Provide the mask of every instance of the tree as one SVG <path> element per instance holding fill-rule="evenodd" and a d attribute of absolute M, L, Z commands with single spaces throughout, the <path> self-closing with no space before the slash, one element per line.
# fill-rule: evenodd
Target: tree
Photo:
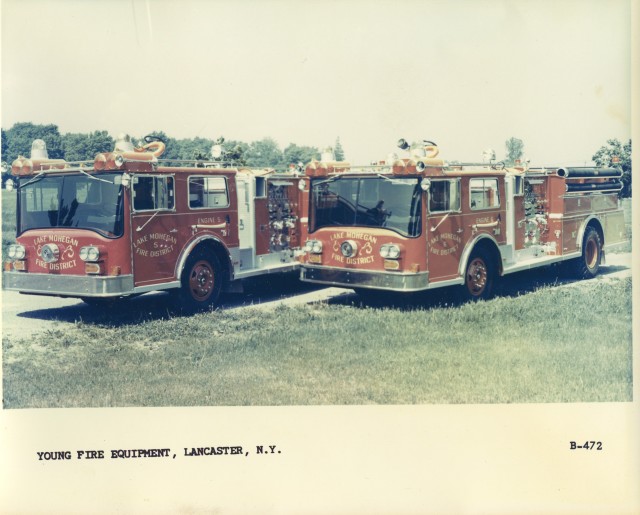
<path fill-rule="evenodd" d="M 209 148 L 209 152 L 205 154 L 206 159 L 219 163 L 223 166 L 246 166 L 244 155 L 250 146 L 243 142 L 231 140 L 227 140 L 221 135 L 217 140 L 212 141 L 212 145 Z M 214 155 L 213 150 L 214 145 L 218 146 L 219 145 L 221 149 L 220 155 Z"/>
<path fill-rule="evenodd" d="M 232 141 L 228 143 L 229 148 L 225 152 L 226 158 L 232 162 L 235 162 L 240 165 L 246 165 L 246 161 L 245 154 L 248 150 L 248 144 L 241 142 L 235 142 Z"/>
<path fill-rule="evenodd" d="M 2 187 L 5 187 L 6 180 L 10 178 L 11 174 L 10 167 L 10 163 L 6 162 L 5 155 L 7 147 L 7 142 L 6 131 L 3 129 L 1 129 L 1 135 L 0 148 L 2 152 L 2 160 L 1 158 L 2 166 L 1 177 Z"/>
<path fill-rule="evenodd" d="M 41 139 L 45 141 L 47 148 L 49 158 L 54 159 L 63 158 L 64 154 L 62 146 L 62 139 L 57 126 L 52 124 L 46 125 L 37 125 L 28 122 L 24 123 L 17 123 L 5 132 L 6 143 L 6 148 L 3 147 L 3 160 L 10 165 L 19 155 L 30 157 L 32 142 L 36 139 Z"/>
<path fill-rule="evenodd" d="M 247 151 L 245 154 L 246 165 L 253 167 L 260 167 L 283 168 L 283 155 L 278 146 L 277 142 L 271 138 L 264 138 L 264 139 L 250 143 Z"/>
<path fill-rule="evenodd" d="M 514 166 L 517 160 L 521 159 L 524 153 L 524 145 L 523 141 L 514 137 L 512 137 L 505 142 L 506 149 L 505 166 Z"/>
<path fill-rule="evenodd" d="M 214 143 L 212 139 L 197 137 L 192 139 L 182 139 L 177 141 L 179 149 L 178 151 L 179 159 L 189 160 L 200 159 L 210 159 L 211 153 L 211 149 Z"/>
<path fill-rule="evenodd" d="M 617 139 L 608 139 L 605 146 L 603 146 L 593 155 L 592 159 L 598 166 L 611 167 L 619 167 L 623 170 L 621 180 L 623 187 L 620 193 L 620 198 L 631 197 L 632 177 L 632 150 L 631 139 L 624 145 Z"/>
<path fill-rule="evenodd" d="M 299 146 L 291 142 L 285 149 L 283 153 L 284 163 L 288 166 L 292 164 L 297 165 L 301 163 L 305 165 L 314 159 L 319 158 L 319 151 L 317 147 L 303 146 Z"/>
<path fill-rule="evenodd" d="M 341 145 L 339 136 L 337 137 L 334 149 L 334 154 L 336 161 L 344 161 L 345 157 L 344 151 Z"/>
<path fill-rule="evenodd" d="M 222 161 L 229 163 L 233 165 L 243 166 L 247 165 L 245 156 L 249 149 L 249 144 L 241 141 L 231 140 L 225 140 L 223 144 L 223 150 Z"/>
<path fill-rule="evenodd" d="M 62 145 L 64 154 L 64 158 L 68 161 L 76 161 L 93 160 L 96 154 L 113 150 L 115 145 L 114 139 L 105 131 L 95 131 L 89 134 L 79 133 L 67 133 L 62 136 Z"/>
<path fill-rule="evenodd" d="M 0 129 L 1 137 L 0 144 L 0 148 L 2 152 L 2 161 L 6 163 L 5 155 L 7 148 L 7 137 L 6 132 L 4 129 Z"/>

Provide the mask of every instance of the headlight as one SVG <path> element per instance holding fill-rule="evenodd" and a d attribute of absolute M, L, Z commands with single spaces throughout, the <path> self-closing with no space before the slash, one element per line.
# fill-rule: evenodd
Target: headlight
<path fill-rule="evenodd" d="M 305 244 L 305 249 L 306 251 L 311 253 L 318 254 L 322 253 L 322 242 L 321 242 L 317 240 L 308 240 Z"/>
<path fill-rule="evenodd" d="M 398 245 L 392 244 L 383 244 L 380 249 L 380 254 L 382 258 L 387 259 L 399 259 L 401 251 Z"/>
<path fill-rule="evenodd" d="M 24 258 L 26 254 L 25 247 L 21 245 L 11 245 L 8 250 L 8 257 L 11 259 L 15 259 L 19 260 L 24 259 Z"/>
<path fill-rule="evenodd" d="M 87 246 L 80 249 L 79 255 L 80 259 L 86 262 L 94 262 L 98 261 L 100 257 L 100 253 L 98 248 L 93 246 Z"/>

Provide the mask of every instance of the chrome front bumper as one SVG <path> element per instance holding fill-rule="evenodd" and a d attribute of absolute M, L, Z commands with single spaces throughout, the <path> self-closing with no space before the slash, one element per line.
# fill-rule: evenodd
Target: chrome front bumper
<path fill-rule="evenodd" d="M 133 275 L 113 276 L 78 276 L 16 272 L 3 272 L 3 289 L 24 293 L 59 296 L 82 297 L 106 297 L 132 294 L 134 289 Z"/>
<path fill-rule="evenodd" d="M 402 273 L 367 271 L 348 269 L 340 269 L 320 266 L 302 265 L 300 279 L 306 282 L 353 288 L 366 288 L 408 292 L 425 290 L 429 288 L 429 272 L 413 273 Z"/>

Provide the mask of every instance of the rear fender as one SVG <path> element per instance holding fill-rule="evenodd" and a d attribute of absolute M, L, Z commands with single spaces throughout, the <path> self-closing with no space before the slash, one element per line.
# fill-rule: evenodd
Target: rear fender
<path fill-rule="evenodd" d="M 605 243 L 604 238 L 604 233 L 602 225 L 598 217 L 594 215 L 591 215 L 583 222 L 577 234 L 577 248 L 581 251 L 582 247 L 584 235 L 588 226 L 593 226 L 599 233 L 602 245 L 604 246 Z"/>

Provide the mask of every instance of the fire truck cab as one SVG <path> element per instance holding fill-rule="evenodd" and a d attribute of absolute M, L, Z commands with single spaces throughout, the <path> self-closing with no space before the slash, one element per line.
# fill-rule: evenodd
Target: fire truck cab
<path fill-rule="evenodd" d="M 300 242 L 306 232 L 305 201 L 298 186 L 299 179 L 297 171 L 277 173 L 273 170 L 230 167 L 204 161 L 174 162 L 160 160 L 166 144 L 149 137 L 146 145 L 135 147 L 124 135 L 117 141 L 115 151 L 98 154 L 93 161 L 72 163 L 48 158 L 44 142 L 35 140 L 30 158 L 19 157 L 11 166 L 18 183 L 17 214 L 17 242 L 9 248 L 9 260 L 5 263 L 4 288 L 22 293 L 81 298 L 90 304 L 160 290 L 172 290 L 183 307 L 199 309 L 215 303 L 222 291 L 234 288 L 241 279 L 262 274 L 292 271 L 297 268 Z"/>
<path fill-rule="evenodd" d="M 626 241 L 624 218 L 618 198 L 621 170 L 616 168 L 548 168 L 530 169 L 526 166 L 506 167 L 500 163 L 449 163 L 438 157 L 439 149 L 433 142 L 425 141 L 413 148 L 403 139 L 397 146 L 411 152 L 411 157 L 400 159 L 396 156 L 374 165 L 357 167 L 341 162 L 311 162 L 305 173 L 310 179 L 309 224 L 301 279 L 308 282 L 349 287 L 357 291 L 380 290 L 411 292 L 457 285 L 469 299 L 489 298 L 495 278 L 515 272 L 563 261 L 579 276 L 586 278 L 596 275 L 606 250 Z"/>

